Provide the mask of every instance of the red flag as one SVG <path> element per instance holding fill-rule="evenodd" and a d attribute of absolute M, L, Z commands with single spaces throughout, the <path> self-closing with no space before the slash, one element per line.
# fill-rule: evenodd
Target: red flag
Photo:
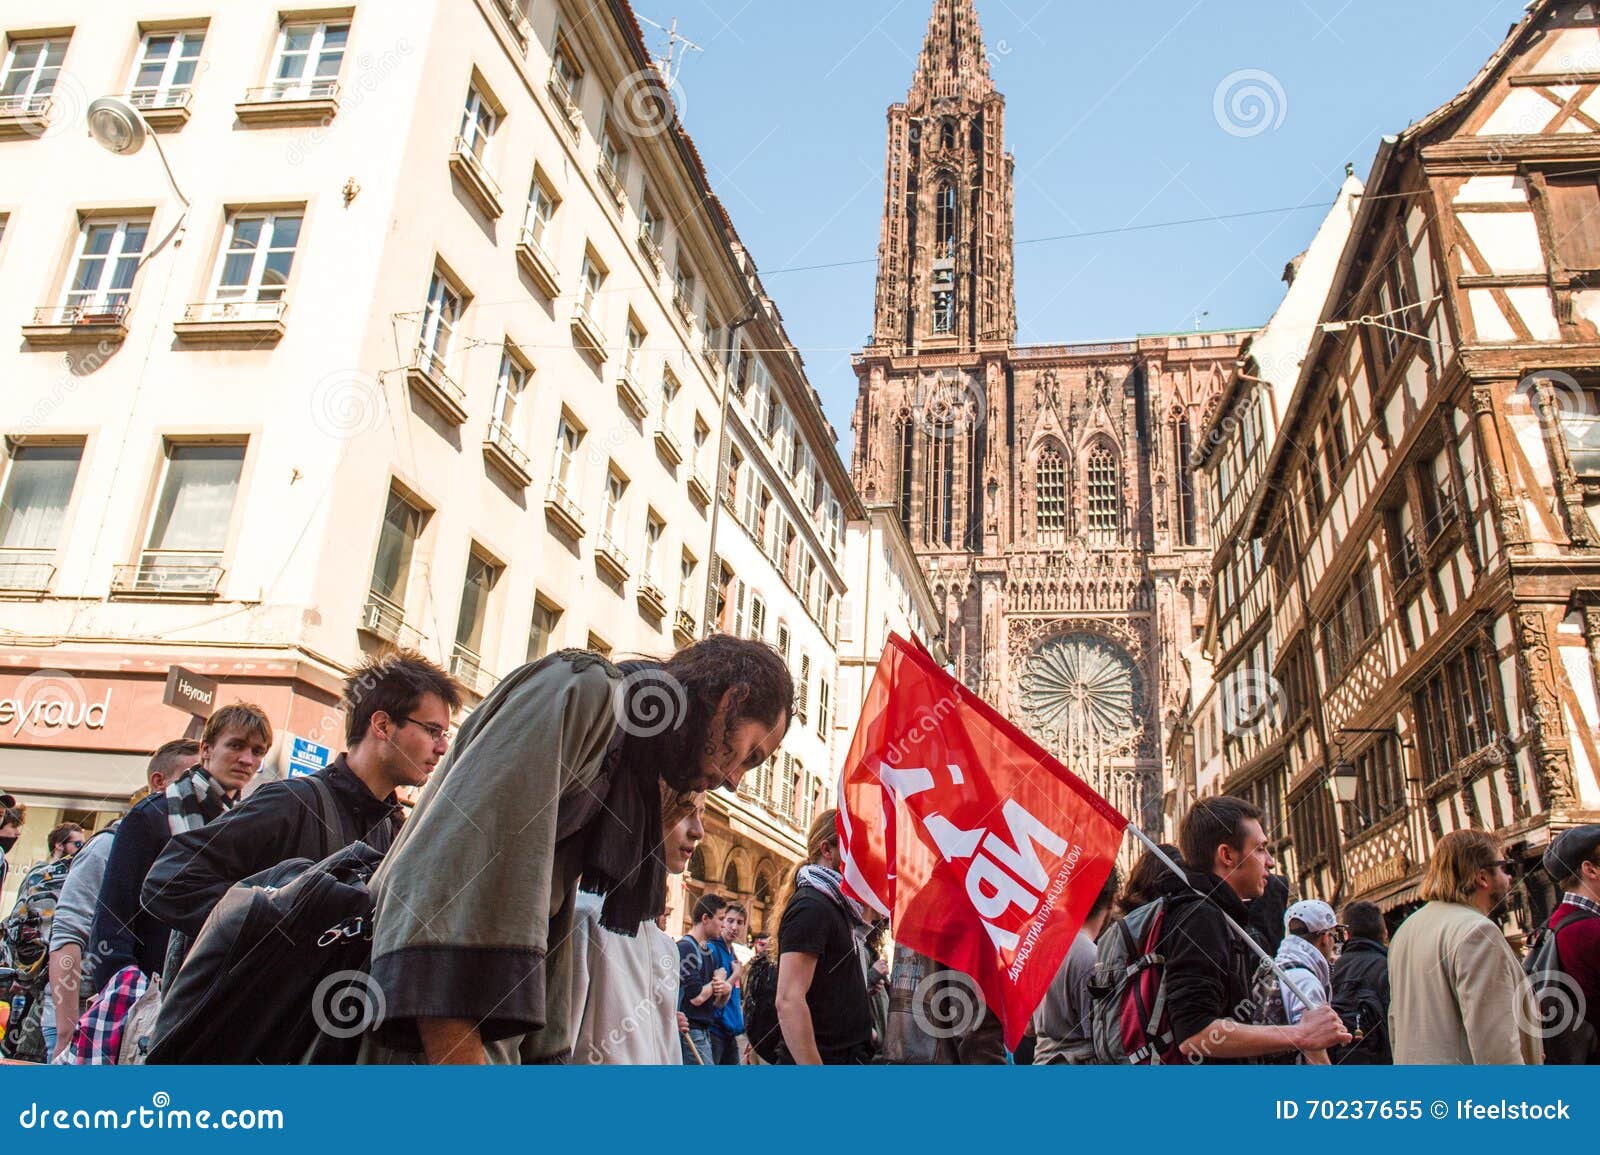
<path fill-rule="evenodd" d="M 840 831 L 845 885 L 857 899 L 891 916 L 894 940 L 972 977 L 1003 1025 L 1007 1046 L 1014 1050 L 1108 876 L 1129 821 L 1013 724 L 943 671 L 926 652 L 892 634 L 879 664 L 849 752 L 840 786 Z"/>

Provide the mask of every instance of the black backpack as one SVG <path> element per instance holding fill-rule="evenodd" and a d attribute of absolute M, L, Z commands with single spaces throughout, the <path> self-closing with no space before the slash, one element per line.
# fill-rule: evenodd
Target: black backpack
<path fill-rule="evenodd" d="M 362 1036 L 378 1017 L 382 1001 L 367 972 L 370 961 L 373 901 L 367 885 L 383 856 L 359 841 L 318 863 L 295 858 L 234 885 L 214 909 L 163 999 L 147 1062 L 151 1064 L 247 1064 L 344 1063 L 353 1062 Z"/>
<path fill-rule="evenodd" d="M 1557 923 L 1551 923 L 1535 933 L 1523 966 L 1530 983 L 1536 1006 L 1538 1032 L 1543 1038 L 1545 1064 L 1550 1065 L 1583 1065 L 1595 1062 L 1597 1057 L 1596 1031 L 1587 1018 L 1584 997 L 1576 982 L 1561 964 L 1557 948 L 1557 933 L 1574 923 L 1600 917 L 1584 911 L 1577 911 Z"/>
<path fill-rule="evenodd" d="M 1330 1003 L 1353 1038 L 1352 1043 L 1329 1051 L 1330 1059 L 1336 1065 L 1388 1065 L 1392 1063 L 1392 1054 L 1388 1037 L 1388 1010 L 1378 990 L 1371 983 L 1371 972 L 1349 967 L 1335 966 Z M 1386 965 L 1385 960 L 1378 959 L 1379 966 Z"/>
<path fill-rule="evenodd" d="M 755 957 L 746 967 L 742 980 L 741 997 L 747 1037 L 752 1047 L 764 1062 L 774 1064 L 780 1063 L 784 1056 L 782 1036 L 776 1012 L 777 968 L 767 955 Z"/>

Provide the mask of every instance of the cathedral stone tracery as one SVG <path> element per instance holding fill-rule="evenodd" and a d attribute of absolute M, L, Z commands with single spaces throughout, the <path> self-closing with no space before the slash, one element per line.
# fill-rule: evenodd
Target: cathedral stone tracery
<path fill-rule="evenodd" d="M 872 343 L 854 360 L 859 382 L 852 471 L 867 500 L 894 504 L 929 578 L 958 674 L 1077 770 L 1125 813 L 1151 830 L 1159 825 L 1162 753 L 1187 690 L 1187 664 L 1209 588 L 1210 534 L 1189 467 L 1196 434 L 1235 360 L 1244 332 L 1176 334 L 1092 344 L 1018 346 L 1013 259 L 1014 158 L 1004 149 L 1005 101 L 991 77 L 973 0 L 937 0 L 907 99 L 889 109 L 886 184 Z"/>

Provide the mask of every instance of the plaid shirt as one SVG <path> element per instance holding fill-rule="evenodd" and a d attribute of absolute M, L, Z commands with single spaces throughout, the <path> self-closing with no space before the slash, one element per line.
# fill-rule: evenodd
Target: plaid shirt
<path fill-rule="evenodd" d="M 1600 915 L 1600 904 L 1584 895 L 1573 892 L 1566 892 L 1563 896 L 1562 903 L 1581 909 L 1593 914 Z"/>
<path fill-rule="evenodd" d="M 115 1065 L 118 1060 L 126 1018 L 148 986 L 150 980 L 135 966 L 128 966 L 117 972 L 95 999 L 78 1022 L 71 1045 L 56 1059 L 57 1063 L 67 1065 Z"/>

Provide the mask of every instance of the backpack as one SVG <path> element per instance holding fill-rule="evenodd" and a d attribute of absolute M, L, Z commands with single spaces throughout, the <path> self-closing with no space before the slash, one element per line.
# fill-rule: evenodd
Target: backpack
<path fill-rule="evenodd" d="M 1341 973 L 1336 967 L 1330 1003 L 1354 1038 L 1352 1043 L 1329 1052 L 1333 1064 L 1389 1064 L 1392 1060 L 1387 1027 L 1387 1009 L 1377 991 L 1365 980 L 1366 975 L 1359 972 Z"/>
<path fill-rule="evenodd" d="M 166 982 L 144 1061 L 150 1064 L 279 1064 L 353 1061 L 363 1033 L 382 1015 L 382 997 L 369 976 L 374 900 L 367 885 L 385 855 L 361 842 L 323 780 L 313 775 L 310 781 L 325 832 L 323 861 L 292 859 L 235 884 L 216 905 L 172 980 Z"/>
<path fill-rule="evenodd" d="M 1284 1001 L 1284 986 L 1276 968 L 1266 960 L 1261 960 L 1252 979 L 1247 1018 L 1250 1025 L 1275 1026 L 1290 1026 Z M 1253 1062 L 1268 1065 L 1288 1065 L 1297 1063 L 1301 1055 L 1298 1051 L 1291 1050 L 1257 1057 Z M 1285 969 L 1302 969 L 1279 963 Z"/>
<path fill-rule="evenodd" d="M 0 1042 L 0 1057 L 28 1062 L 45 1062 L 42 1017 L 47 991 L 49 944 L 55 909 L 72 862 L 71 858 L 34 867 L 23 879 L 13 911 L 0 926 L 1 955 L 16 972 L 12 981 L 17 992 L 12 1001 L 12 1011 Z"/>
<path fill-rule="evenodd" d="M 176 977 L 164 994 L 147 1059 L 148 1064 L 275 1064 L 352 1062 L 364 1034 L 382 1012 L 382 998 L 367 972 L 370 961 L 373 901 L 367 885 L 382 856 L 358 841 L 318 863 L 295 858 L 232 886 L 215 908 Z"/>
<path fill-rule="evenodd" d="M 1557 947 L 1557 933 L 1573 923 L 1597 917 L 1591 913 L 1579 911 L 1536 932 L 1523 966 L 1529 981 L 1536 1008 L 1536 1026 L 1544 1044 L 1544 1062 L 1548 1065 L 1581 1065 L 1593 1062 L 1597 1054 L 1595 1028 L 1588 1022 L 1582 994 L 1574 980 L 1561 964 Z"/>
<path fill-rule="evenodd" d="M 1088 986 L 1092 999 L 1091 1025 L 1097 1061 L 1104 1065 L 1175 1065 L 1185 1063 L 1170 1022 L 1164 955 L 1158 951 L 1168 911 L 1168 899 L 1162 898 L 1142 906 L 1112 924 L 1099 940 L 1096 964 Z"/>
<path fill-rule="evenodd" d="M 776 1012 L 777 969 L 770 957 L 763 955 L 754 959 L 747 965 L 742 978 L 742 1006 L 747 1037 L 752 1047 L 763 1061 L 773 1065 L 781 1062 L 783 1057 L 782 1035 Z"/>

